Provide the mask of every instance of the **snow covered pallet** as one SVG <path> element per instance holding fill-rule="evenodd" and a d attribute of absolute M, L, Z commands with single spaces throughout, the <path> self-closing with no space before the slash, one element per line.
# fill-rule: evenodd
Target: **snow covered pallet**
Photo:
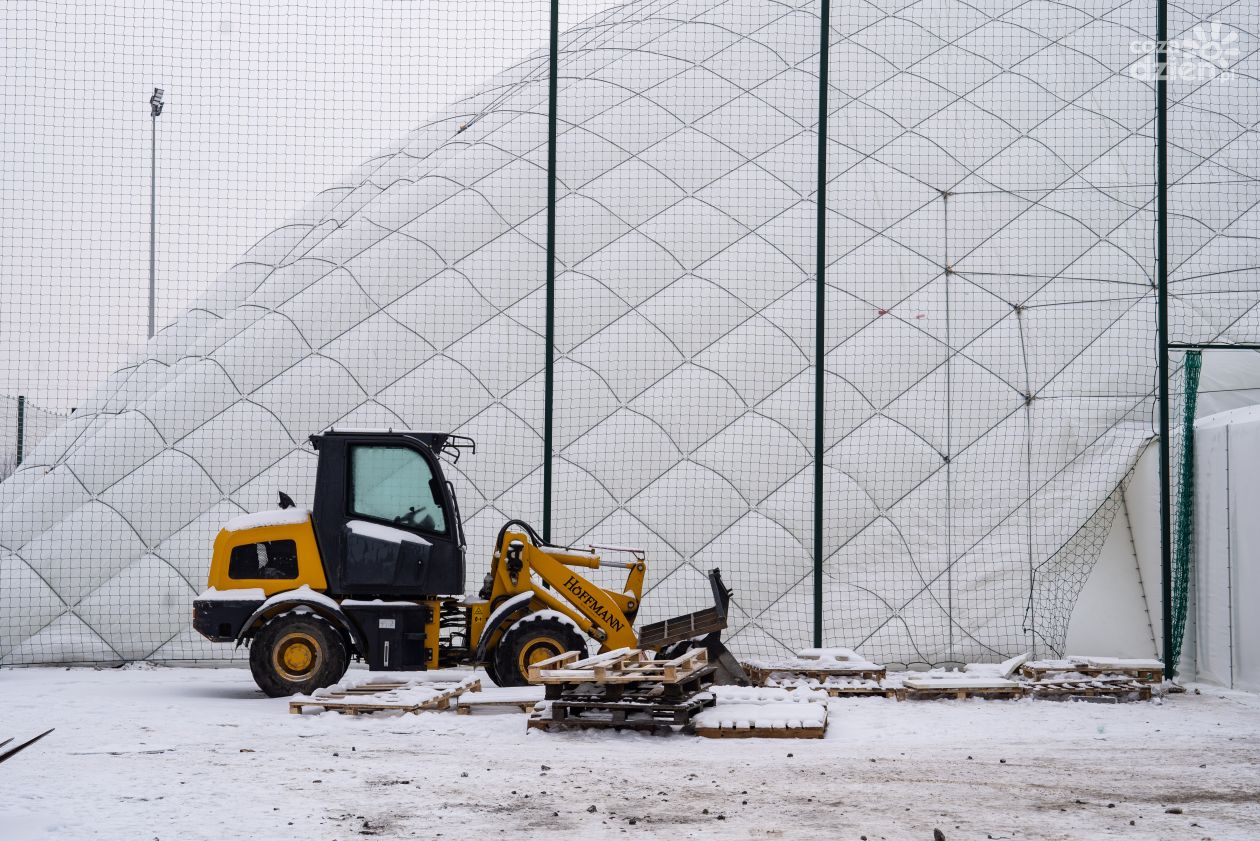
<path fill-rule="evenodd" d="M 1098 678 L 1084 677 L 1046 678 L 1026 686 L 1029 695 L 1034 698 L 1056 700 L 1069 700 L 1077 698 L 1112 698 L 1118 700 L 1150 700 L 1152 693 L 1151 685 L 1133 678 L 1122 676 L 1103 676 Z"/>
<path fill-rule="evenodd" d="M 448 710 L 452 701 L 463 693 L 481 691 L 480 679 L 467 678 L 459 681 L 424 682 L 416 681 L 395 681 L 367 682 L 355 685 L 337 685 L 317 691 L 309 696 L 297 696 L 289 702 L 289 713 L 302 714 L 307 707 L 353 715 L 383 712 L 417 713 L 426 710 Z"/>
<path fill-rule="evenodd" d="M 1103 657 L 1071 657 L 1061 660 L 1045 660 L 1024 663 L 1020 671 L 1025 677 L 1039 681 L 1049 676 L 1071 678 L 1081 676 L 1097 677 L 1106 676 L 1124 676 L 1149 684 L 1157 684 L 1163 682 L 1163 663 L 1157 660 L 1141 659 L 1126 659 Z"/>
<path fill-rule="evenodd" d="M 971 698 L 1002 699 L 1015 699 L 1024 696 L 1024 686 L 1017 681 L 984 675 L 969 675 L 962 673 L 951 673 L 939 675 L 928 673 L 920 676 L 908 677 L 902 681 L 902 687 L 896 691 L 897 700 L 928 700 L 944 698 L 966 699 Z"/>
<path fill-rule="evenodd" d="M 695 649 L 669 660 L 652 660 L 644 650 L 621 649 L 581 660 L 576 652 L 569 652 L 540 662 L 531 667 L 529 677 L 532 683 L 544 685 L 546 703 L 529 719 L 528 726 L 551 731 L 571 729 L 604 728 L 663 731 L 686 726 L 698 712 L 713 703 L 713 696 L 704 690 L 712 682 L 714 671 L 705 649 Z"/>
<path fill-rule="evenodd" d="M 497 709 L 519 710 L 525 712 L 531 712 L 543 698 L 543 694 L 538 687 L 512 687 L 502 688 L 496 687 L 478 691 L 469 691 L 460 695 L 456 702 L 456 712 L 460 715 L 470 715 L 474 710 Z"/>
<path fill-rule="evenodd" d="M 849 649 L 837 648 L 808 648 L 797 651 L 794 657 L 748 660 L 743 665 L 754 686 L 791 686 L 800 681 L 812 681 L 832 694 L 885 694 L 880 686 L 886 675 L 885 667 L 867 660 Z"/>
<path fill-rule="evenodd" d="M 808 689 L 826 692 L 831 697 L 858 697 L 862 696 L 895 697 L 895 688 L 884 686 L 881 680 L 868 678 L 833 675 L 821 679 L 785 672 L 775 672 L 765 677 L 759 685 L 769 688 L 796 689 Z"/>
<path fill-rule="evenodd" d="M 694 718 L 692 725 L 696 734 L 708 738 L 788 738 L 803 739 L 824 738 L 828 714 L 827 695 L 819 690 L 801 689 L 790 690 L 769 688 L 716 686 L 717 702 L 712 708 L 703 710 Z"/>

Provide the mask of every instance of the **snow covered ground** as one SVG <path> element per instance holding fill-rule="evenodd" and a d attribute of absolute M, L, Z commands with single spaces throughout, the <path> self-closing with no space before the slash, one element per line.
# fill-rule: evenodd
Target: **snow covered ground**
<path fill-rule="evenodd" d="M 0 766 L 0 837 L 8 841 L 31 838 L 188 839 L 258 838 L 347 839 L 366 837 L 442 839 L 621 837 L 685 839 L 931 839 L 936 828 L 948 839 L 1254 839 L 1260 836 L 1260 696 L 1209 689 L 1152 703 L 1116 705 L 1046 702 L 902 702 L 858 698 L 833 702 L 826 740 L 723 740 L 619 734 L 525 732 L 523 713 L 434 713 L 397 717 L 288 714 L 286 701 L 263 698 L 245 669 L 144 668 L 104 669 L 0 669 L 0 738 L 25 739 L 51 726 L 58 729 L 41 742 Z"/>

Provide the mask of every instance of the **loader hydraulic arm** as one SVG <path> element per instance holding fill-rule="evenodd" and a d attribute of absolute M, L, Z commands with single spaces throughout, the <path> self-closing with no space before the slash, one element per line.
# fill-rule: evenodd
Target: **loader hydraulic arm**
<path fill-rule="evenodd" d="M 490 588 L 491 602 L 527 592 L 532 593 L 532 600 L 569 618 L 584 632 L 600 643 L 602 650 L 637 646 L 637 638 L 632 625 L 639 607 L 646 567 L 645 560 L 637 556 L 628 561 L 614 563 L 629 571 L 621 593 L 599 587 L 575 571 L 574 567 L 597 569 L 606 564 L 599 555 L 541 544 L 532 530 L 520 532 L 504 529 L 492 565 Z"/>

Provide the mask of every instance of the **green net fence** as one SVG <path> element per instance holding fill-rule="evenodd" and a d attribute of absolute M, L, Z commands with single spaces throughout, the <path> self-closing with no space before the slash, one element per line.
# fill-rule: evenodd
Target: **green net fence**
<path fill-rule="evenodd" d="M 1180 662 L 1190 605 L 1194 542 L 1194 491 L 1195 485 L 1194 436 L 1193 432 L 1202 364 L 1202 352 L 1190 351 L 1183 354 L 1181 370 L 1175 381 L 1178 386 L 1176 404 L 1180 410 L 1175 429 L 1170 438 L 1174 455 L 1171 473 L 1174 492 L 1171 498 L 1173 515 L 1172 570 L 1172 599 L 1170 613 L 1174 646 L 1167 660 L 1174 665 Z"/>
<path fill-rule="evenodd" d="M 718 566 L 736 593 L 728 638 L 739 654 L 776 654 L 815 644 L 850 647 L 888 664 L 940 664 L 1064 653 L 1074 606 L 1120 507 L 1120 489 L 1152 432 L 1155 359 L 1153 3 L 932 1 L 827 5 L 816 0 L 355 2 L 344 4 L 142 4 L 121 9 L 40 2 L 6 8 L 5 159 L 3 269 L 16 283 L 0 336 L 1 389 L 70 416 L 35 443 L 0 489 L 0 663 L 225 658 L 187 625 L 216 531 L 231 515 L 272 507 L 278 489 L 309 506 L 316 459 L 305 438 L 328 427 L 436 429 L 474 437 L 479 451 L 451 468 L 469 534 L 469 591 L 484 572 L 493 536 L 507 517 L 535 522 L 560 543 L 642 546 L 650 562 L 643 622 L 705 606 L 705 571 Z M 1173 85 L 1172 308 L 1176 335 L 1254 337 L 1256 215 L 1256 12 L 1234 3 L 1197 3 L 1172 15 L 1194 61 L 1221 47 L 1216 76 Z M 151 268 L 156 336 L 147 338 Z"/>

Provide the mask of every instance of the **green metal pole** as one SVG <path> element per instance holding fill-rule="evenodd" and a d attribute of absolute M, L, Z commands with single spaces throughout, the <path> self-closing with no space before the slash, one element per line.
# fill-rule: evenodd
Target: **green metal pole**
<path fill-rule="evenodd" d="M 820 18 L 819 88 L 817 186 L 815 357 L 814 500 L 813 559 L 813 641 L 815 648 L 823 645 L 823 556 L 824 476 L 825 366 L 826 208 L 829 38 L 830 32 L 830 0 L 821 0 Z"/>
<path fill-rule="evenodd" d="M 1172 538 L 1169 377 L 1168 320 L 1167 304 L 1168 284 L 1167 201 L 1167 84 L 1168 77 L 1167 32 L 1167 0 L 1157 0 L 1156 5 L 1156 235 L 1158 379 L 1161 537 L 1161 584 L 1163 640 L 1162 650 L 1165 678 L 1172 679 L 1176 668 L 1177 645 L 1173 635 Z"/>
<path fill-rule="evenodd" d="M 549 74 L 546 246 L 546 300 L 545 333 L 546 354 L 545 365 L 543 495 L 543 539 L 549 541 L 551 537 L 553 484 L 552 477 L 554 414 L 555 278 L 557 137 L 558 51 L 559 0 L 551 0 Z"/>
<path fill-rule="evenodd" d="M 24 458 L 25 416 L 25 397 L 20 395 L 17 397 L 17 433 L 16 456 L 16 466 L 20 466 Z"/>

